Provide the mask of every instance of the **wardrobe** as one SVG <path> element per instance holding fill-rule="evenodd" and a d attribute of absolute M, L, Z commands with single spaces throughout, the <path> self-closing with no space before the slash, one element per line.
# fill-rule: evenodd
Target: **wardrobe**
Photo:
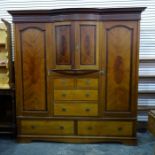
<path fill-rule="evenodd" d="M 15 66 L 16 88 L 16 109 L 17 131 L 17 139 L 21 142 L 29 142 L 33 140 L 48 140 L 58 142 L 91 143 L 94 142 L 119 142 L 127 144 L 136 144 L 136 130 L 137 108 L 138 69 L 139 57 L 139 40 L 141 12 L 146 8 L 139 7 L 137 8 L 109 8 L 105 9 L 99 8 L 74 8 L 50 10 L 28 10 L 8 11 L 13 17 L 15 37 Z"/>

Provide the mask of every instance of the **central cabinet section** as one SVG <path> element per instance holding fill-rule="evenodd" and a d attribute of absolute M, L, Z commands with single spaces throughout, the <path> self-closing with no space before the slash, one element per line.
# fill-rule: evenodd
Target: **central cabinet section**
<path fill-rule="evenodd" d="M 62 77 L 64 78 L 59 77 L 61 78 L 57 78 L 53 79 L 54 85 L 54 115 L 57 116 L 97 116 L 98 114 L 98 105 L 97 107 L 98 99 L 98 79 L 96 78 L 75 78 L 69 79 Z M 90 81 L 91 83 L 93 80 L 96 86 L 95 88 L 95 86 L 91 87 Z M 72 83 L 72 87 L 69 88 L 68 86 L 71 86 L 71 82 Z M 61 84 L 61 88 L 56 86 L 60 86 L 59 83 Z M 70 83 L 66 83 L 69 82 L 70 80 Z M 57 82 L 58 80 L 58 84 Z"/>
<path fill-rule="evenodd" d="M 50 105 L 53 105 L 52 112 L 53 116 L 98 116 L 99 92 L 99 72 L 100 68 L 99 63 L 99 23 L 97 22 L 84 21 L 80 22 L 57 22 L 49 25 L 48 30 L 49 40 L 51 40 L 48 54 L 47 59 L 48 57 L 48 69 L 49 93 L 49 97 Z"/>
<path fill-rule="evenodd" d="M 51 26 L 51 32 L 48 33 L 52 33 L 51 40 L 52 40 L 51 45 L 52 50 L 51 48 L 51 53 L 50 68 L 53 69 L 64 70 L 68 70 L 72 69 L 73 70 L 98 70 L 99 68 L 99 61 L 98 56 L 99 50 L 98 46 L 99 42 L 99 26 L 97 22 L 57 22 L 52 25 Z"/>

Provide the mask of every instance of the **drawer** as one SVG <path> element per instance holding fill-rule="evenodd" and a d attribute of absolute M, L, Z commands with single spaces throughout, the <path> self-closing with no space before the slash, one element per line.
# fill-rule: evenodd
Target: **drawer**
<path fill-rule="evenodd" d="M 84 104 L 86 103 L 82 103 L 78 104 L 55 104 L 54 107 L 54 115 L 65 116 L 97 116 L 98 114 L 98 106 L 99 105 L 90 103 Z"/>
<path fill-rule="evenodd" d="M 98 100 L 98 91 L 96 90 L 55 90 L 54 93 L 54 100 Z"/>
<path fill-rule="evenodd" d="M 54 88 L 57 89 L 63 89 L 70 88 L 74 88 L 74 79 L 68 79 L 70 78 L 66 79 L 68 78 L 63 78 L 59 79 L 54 79 Z"/>
<path fill-rule="evenodd" d="M 49 135 L 73 135 L 74 133 L 74 122 L 72 121 L 65 121 L 45 120 L 41 121 L 43 120 L 24 120 L 20 121 L 20 127 L 19 125 L 20 133 L 23 134 L 32 134 Z"/>
<path fill-rule="evenodd" d="M 77 88 L 85 88 L 98 89 L 98 79 L 84 78 L 80 79 L 77 79 Z"/>
<path fill-rule="evenodd" d="M 129 121 L 79 121 L 78 124 L 78 135 L 97 136 L 132 136 L 133 130 L 133 122 Z"/>

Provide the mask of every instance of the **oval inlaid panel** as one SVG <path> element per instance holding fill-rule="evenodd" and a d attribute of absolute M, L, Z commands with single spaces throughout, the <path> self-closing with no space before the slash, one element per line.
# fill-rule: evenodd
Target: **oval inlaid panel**
<path fill-rule="evenodd" d="M 114 63 L 114 74 L 115 82 L 119 84 L 120 83 L 122 82 L 124 75 L 124 68 L 123 67 L 124 63 L 123 65 L 124 62 L 122 57 L 121 56 L 117 56 Z"/>

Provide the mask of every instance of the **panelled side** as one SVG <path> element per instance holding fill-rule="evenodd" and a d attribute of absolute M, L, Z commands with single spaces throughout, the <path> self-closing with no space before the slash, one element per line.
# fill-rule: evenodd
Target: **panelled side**
<path fill-rule="evenodd" d="M 135 79 L 135 75 L 137 74 L 135 71 L 136 63 L 137 63 L 136 59 L 137 53 L 136 48 L 137 38 L 135 38 L 137 31 L 137 22 L 125 22 L 120 21 L 116 22 L 106 22 L 104 26 L 105 26 L 105 32 L 106 60 L 107 58 L 106 67 L 106 90 L 105 105 L 104 109 L 105 113 L 112 115 L 122 116 L 126 115 L 133 114 L 135 109 L 136 99 L 132 99 L 132 94 L 134 90 L 133 84 Z"/>
<path fill-rule="evenodd" d="M 15 57 L 16 69 L 17 76 L 16 74 L 17 92 L 17 104 L 21 104 L 21 109 L 18 109 L 18 112 L 29 113 L 30 115 L 34 113 L 46 113 L 47 111 L 46 90 L 46 74 L 45 55 L 46 49 L 45 42 L 45 28 L 44 24 L 35 24 L 31 23 L 33 24 L 17 24 L 16 27 L 16 36 L 17 40 L 16 45 L 16 53 Z"/>

